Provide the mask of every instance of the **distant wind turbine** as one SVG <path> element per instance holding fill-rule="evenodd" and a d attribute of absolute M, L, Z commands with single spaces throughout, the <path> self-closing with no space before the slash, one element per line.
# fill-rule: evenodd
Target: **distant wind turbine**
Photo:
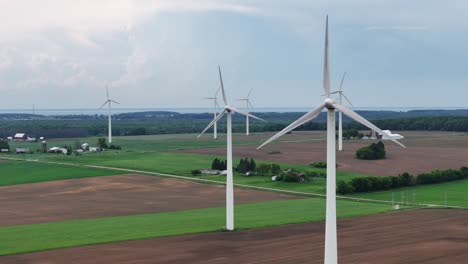
<path fill-rule="evenodd" d="M 220 107 L 217 101 L 217 95 L 220 89 L 221 88 L 218 88 L 215 93 L 214 97 L 209 97 L 203 98 L 209 100 L 213 100 L 214 107 L 213 110 L 214 117 L 215 119 L 217 115 L 217 111 Z M 215 122 L 213 128 L 213 138 L 216 139 L 217 139 L 217 122 Z"/>
<path fill-rule="evenodd" d="M 232 153 L 232 114 L 237 113 L 254 118 L 260 120 L 264 121 L 264 120 L 248 113 L 242 111 L 234 107 L 229 105 L 226 96 L 224 88 L 220 65 L 218 68 L 222 94 L 224 105 L 225 103 L 224 110 L 217 115 L 213 120 L 201 133 L 198 138 L 202 135 L 219 120 L 226 114 L 227 116 L 227 164 L 226 187 L 226 229 L 230 231 L 234 230 L 234 204 L 233 181 L 233 176 Z"/>
<path fill-rule="evenodd" d="M 246 112 L 248 113 L 249 108 L 253 109 L 253 105 L 251 103 L 250 99 L 250 95 L 253 89 L 253 87 L 249 92 L 247 96 L 247 97 L 239 99 L 237 100 L 241 101 L 245 101 L 246 103 Z M 249 135 L 249 116 L 246 116 L 246 135 Z"/>
<path fill-rule="evenodd" d="M 342 89 L 344 78 L 345 80 L 346 73 L 347 72 L 345 72 L 342 77 L 338 91 L 331 92 L 330 94 L 339 94 L 339 102 L 340 106 L 342 103 L 342 99 L 345 98 L 345 99 L 353 108 L 353 105 L 349 99 L 347 98 Z M 342 119 L 342 113 L 340 110 L 339 115 L 339 123 L 338 146 L 338 150 L 341 151 L 343 150 L 343 138 Z"/>
<path fill-rule="evenodd" d="M 324 103 L 307 113 L 259 146 L 258 149 L 278 138 L 286 134 L 301 125 L 315 118 L 321 113 L 323 109 L 327 109 L 327 162 L 326 213 L 325 249 L 324 264 L 335 264 L 338 262 L 337 251 L 337 237 L 336 214 L 336 137 L 335 110 L 338 110 L 358 122 L 384 135 L 387 134 L 358 114 L 344 106 L 334 101 L 330 96 L 330 75 L 328 57 L 328 15 L 326 21 L 324 60 L 323 85 L 326 98 Z M 405 146 L 394 139 L 390 139 L 404 148 Z"/>
<path fill-rule="evenodd" d="M 120 104 L 120 103 L 112 99 L 110 99 L 108 85 L 106 87 L 107 99 L 104 103 L 99 109 L 102 109 L 107 103 L 108 107 L 108 143 L 112 143 L 112 126 L 111 115 L 112 117 L 111 110 L 111 104 L 113 103 Z"/>

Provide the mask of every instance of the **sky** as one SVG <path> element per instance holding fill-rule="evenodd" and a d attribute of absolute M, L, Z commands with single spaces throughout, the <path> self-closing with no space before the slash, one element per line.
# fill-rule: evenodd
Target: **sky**
<path fill-rule="evenodd" d="M 153 0 L 124 0 L 76 1 L 66 0 L 18 1 L 0 0 L 0 109 L 45 108 L 98 108 L 104 101 L 108 84 L 112 98 L 120 102 L 122 108 L 187 108 L 212 106 L 203 97 L 212 96 L 219 86 L 217 67 L 221 65 L 226 93 L 231 104 L 242 106 L 238 99 L 244 97 L 252 87 L 251 99 L 255 107 L 311 107 L 323 102 L 322 76 L 325 18 L 328 13 L 330 21 L 330 60 L 332 87 L 337 89 L 343 72 L 347 72 L 343 88 L 356 107 L 468 107 L 468 2 L 459 0 L 392 0 L 317 1 L 303 0 Z"/>

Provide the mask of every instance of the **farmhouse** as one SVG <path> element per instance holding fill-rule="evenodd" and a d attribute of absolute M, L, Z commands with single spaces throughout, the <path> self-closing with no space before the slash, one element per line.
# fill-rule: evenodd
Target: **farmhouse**
<path fill-rule="evenodd" d="M 28 140 L 28 137 L 26 133 L 16 133 L 13 138 L 13 140 L 18 141 L 24 141 Z"/>

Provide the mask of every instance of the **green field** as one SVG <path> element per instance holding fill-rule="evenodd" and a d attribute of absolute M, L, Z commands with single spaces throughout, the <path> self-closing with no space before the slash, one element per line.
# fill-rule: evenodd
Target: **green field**
<path fill-rule="evenodd" d="M 443 206 L 447 203 L 450 206 L 461 206 L 468 207 L 468 180 L 460 180 L 451 182 L 427 185 L 421 185 L 403 188 L 400 188 L 387 191 L 367 193 L 360 193 L 351 195 L 354 197 L 374 199 L 385 200 L 392 200 L 392 192 L 395 201 L 398 203 L 405 203 L 411 204 L 414 198 L 416 203 L 427 204 L 434 204 Z"/>
<path fill-rule="evenodd" d="M 42 154 L 22 155 L 21 157 L 40 160 L 85 165 L 96 165 L 138 170 L 142 170 L 150 172 L 161 173 L 192 177 L 191 171 L 197 169 L 205 169 L 210 168 L 212 160 L 217 156 L 195 154 L 162 152 L 146 152 L 124 151 L 108 151 L 99 153 L 86 153 L 80 156 L 67 156 L 60 154 Z M 315 178 L 311 181 L 302 184 L 294 183 L 273 182 L 270 176 L 254 176 L 250 177 L 234 175 L 234 183 L 241 184 L 305 192 L 316 193 L 325 193 L 326 180 L 323 178 Z M 284 169 L 289 168 L 294 168 L 300 171 L 312 171 L 325 172 L 325 169 L 321 169 L 313 168 L 307 165 L 277 163 Z M 354 177 L 362 176 L 362 174 L 347 172 L 337 172 L 337 180 L 348 180 Z M 226 177 L 219 176 L 197 176 L 197 178 L 209 179 L 224 182 Z M 260 161 L 256 160 L 257 164 L 264 163 L 272 163 L 267 161 Z M 235 158 L 234 164 L 238 163 L 239 159 Z"/>
<path fill-rule="evenodd" d="M 203 209 L 151 214 L 90 219 L 16 226 L 0 227 L 0 255 L 22 253 L 74 246 L 159 237 L 208 232 L 222 231 L 225 221 L 225 208 L 209 208 Z M 235 223 L 238 230 L 248 229 L 325 220 L 325 200 L 315 198 L 266 202 L 240 205 L 235 207 Z M 337 201 L 337 213 L 340 218 L 374 214 L 386 212 L 391 209 L 389 205 L 343 201 Z"/>
<path fill-rule="evenodd" d="M 8 161 L 4 162 L 0 162 L 0 186 L 30 183 L 49 181 L 56 180 L 103 176 L 112 175 L 123 173 L 117 171 L 100 169 L 64 165 L 48 164 L 35 162 L 19 161 Z"/>

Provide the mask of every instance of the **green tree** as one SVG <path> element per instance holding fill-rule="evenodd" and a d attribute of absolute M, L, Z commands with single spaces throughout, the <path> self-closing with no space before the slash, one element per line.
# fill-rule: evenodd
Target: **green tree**
<path fill-rule="evenodd" d="M 97 145 L 98 147 L 106 149 L 108 148 L 108 146 L 106 142 L 106 139 L 104 138 L 98 138 Z"/>
<path fill-rule="evenodd" d="M 256 163 L 252 157 L 250 160 L 249 167 L 249 171 L 253 171 L 251 172 L 255 171 L 256 167 Z"/>
<path fill-rule="evenodd" d="M 271 164 L 270 169 L 271 169 L 271 173 L 274 175 L 279 174 L 281 170 L 281 169 L 280 165 L 276 164 Z"/>

